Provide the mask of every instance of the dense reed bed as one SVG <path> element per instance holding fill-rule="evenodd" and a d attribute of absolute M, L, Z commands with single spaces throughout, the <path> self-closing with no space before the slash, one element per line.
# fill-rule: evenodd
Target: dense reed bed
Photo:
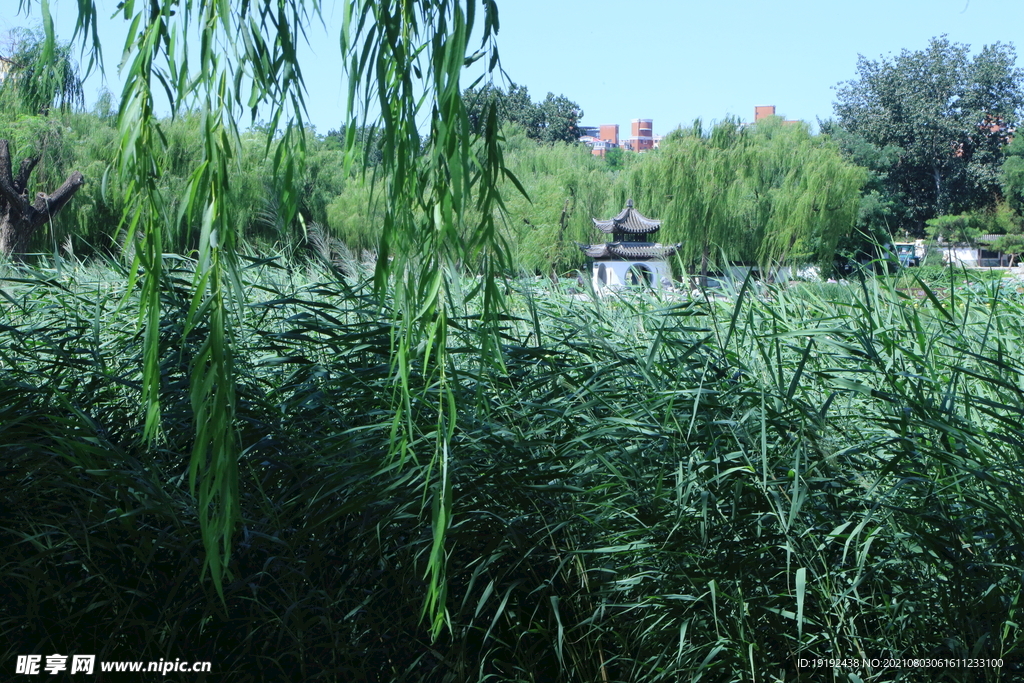
<path fill-rule="evenodd" d="M 205 331 L 186 328 L 194 264 L 178 259 L 161 292 L 162 437 L 151 447 L 144 442 L 138 297 L 115 267 L 66 264 L 47 270 L 7 270 L 0 285 L 0 548 L 0 632 L 5 664 L 18 654 L 91 653 L 105 660 L 210 660 L 215 681 L 1016 681 L 1024 677 L 1024 643 L 1019 629 L 1024 517 L 1024 300 L 1015 288 L 992 283 L 907 295 L 877 280 L 757 290 L 749 284 L 725 298 L 668 300 L 640 293 L 601 299 L 565 295 L 543 283 L 511 284 L 499 361 L 481 359 L 482 336 L 473 309 L 449 320 L 450 379 L 459 415 L 448 461 L 453 491 L 447 553 L 447 625 L 434 642 L 423 617 L 424 567 L 433 539 L 424 489 L 432 458 L 388 458 L 396 387 L 391 366 L 395 312 L 341 272 L 252 260 L 243 271 L 247 305 L 232 312 L 242 513 L 222 602 L 201 572 L 203 548 L 187 474 L 193 428 L 187 373 Z M 814 658 L 992 658 L 1003 666 L 802 668 Z M 428 436 L 436 415 L 430 386 L 419 386 L 406 413 Z"/>

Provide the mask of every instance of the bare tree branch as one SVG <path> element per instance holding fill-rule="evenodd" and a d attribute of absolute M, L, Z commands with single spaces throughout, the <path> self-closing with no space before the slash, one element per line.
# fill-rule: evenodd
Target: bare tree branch
<path fill-rule="evenodd" d="M 5 182 L 9 185 L 13 184 L 11 172 L 11 160 L 8 140 L 0 139 L 0 183 Z"/>
<path fill-rule="evenodd" d="M 16 180 L 12 178 L 11 157 L 9 140 L 0 139 L 0 252 L 20 261 L 29 246 L 29 241 L 35 231 L 61 211 L 84 183 L 84 176 L 78 170 L 70 174 L 65 182 L 52 194 L 39 193 L 32 205 L 24 195 L 31 175 L 39 160 L 38 156 L 22 159 Z"/>
<path fill-rule="evenodd" d="M 26 191 L 29 177 L 34 168 L 39 161 L 39 157 L 30 157 L 22 160 L 18 175 L 15 179 L 13 186 L 16 192 L 23 195 Z"/>
<path fill-rule="evenodd" d="M 84 182 L 84 177 L 80 172 L 74 171 L 59 189 L 50 195 L 39 193 L 32 208 L 40 214 L 40 224 L 56 214 L 68 203 Z"/>
<path fill-rule="evenodd" d="M 0 140 L 0 195 L 5 199 L 12 209 L 20 215 L 25 216 L 31 211 L 31 207 L 25 199 L 13 186 L 13 181 L 11 175 L 11 161 L 10 157 L 9 144 L 7 140 Z"/>

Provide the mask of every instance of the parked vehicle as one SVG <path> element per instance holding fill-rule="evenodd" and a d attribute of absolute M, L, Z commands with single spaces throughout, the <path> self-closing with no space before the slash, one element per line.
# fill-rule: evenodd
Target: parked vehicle
<path fill-rule="evenodd" d="M 914 242 L 896 242 L 891 245 L 892 250 L 898 259 L 901 267 L 916 267 L 921 265 L 921 258 L 918 254 L 917 244 Z"/>

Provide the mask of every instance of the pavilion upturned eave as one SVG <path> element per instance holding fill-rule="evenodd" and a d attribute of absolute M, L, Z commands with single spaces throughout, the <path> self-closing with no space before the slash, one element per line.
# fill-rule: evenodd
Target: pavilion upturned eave
<path fill-rule="evenodd" d="M 629 199 L 626 206 L 621 213 L 611 219 L 605 220 L 592 219 L 595 228 L 600 231 L 606 233 L 646 234 L 658 231 L 661 226 L 661 220 L 648 218 L 639 213 L 633 206 L 633 200 Z"/>
<path fill-rule="evenodd" d="M 620 242 L 607 242 L 589 245 L 577 243 L 579 248 L 591 259 L 649 260 L 663 260 L 668 258 L 681 248 L 682 244 L 666 245 L 655 243 L 640 244 L 632 243 L 625 244 Z"/>

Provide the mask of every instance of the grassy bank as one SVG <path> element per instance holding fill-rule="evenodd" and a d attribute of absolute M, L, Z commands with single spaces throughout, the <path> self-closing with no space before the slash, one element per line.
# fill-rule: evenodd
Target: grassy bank
<path fill-rule="evenodd" d="M 3 517 L 0 619 L 5 667 L 17 654 L 88 653 L 102 660 L 210 660 L 215 680 L 602 681 L 854 681 L 845 670 L 800 668 L 800 658 L 998 658 L 1003 668 L 868 668 L 855 671 L 861 681 L 1014 681 L 1024 675 L 1018 607 L 1024 561 L 1021 414 L 1024 409 L 1024 299 L 1014 289 L 980 286 L 918 299 L 875 280 L 752 292 L 709 302 L 631 296 L 594 301 L 526 287 L 513 290 L 501 337 L 503 363 L 480 363 L 481 336 L 471 309 L 450 321 L 451 375 L 459 414 L 451 461 L 454 496 L 448 552 L 448 627 L 434 643 L 420 617 L 425 587 L 423 568 L 432 540 L 422 483 L 434 475 L 425 462 L 388 460 L 393 392 L 389 306 L 335 273 L 253 260 L 244 272 L 247 304 L 234 319 L 243 513 L 223 605 L 200 571 L 202 546 L 186 473 L 192 428 L 186 376 L 204 331 L 181 328 L 191 300 L 171 276 L 163 293 L 163 438 L 152 447 L 141 441 L 141 338 L 123 274 L 98 267 L 8 272 L 0 286 L 0 443 L 6 444 L 0 492 Z M 430 387 L 423 387 L 412 419 L 433 423 Z M 178 261 L 181 282 L 191 278 L 191 263 Z"/>

